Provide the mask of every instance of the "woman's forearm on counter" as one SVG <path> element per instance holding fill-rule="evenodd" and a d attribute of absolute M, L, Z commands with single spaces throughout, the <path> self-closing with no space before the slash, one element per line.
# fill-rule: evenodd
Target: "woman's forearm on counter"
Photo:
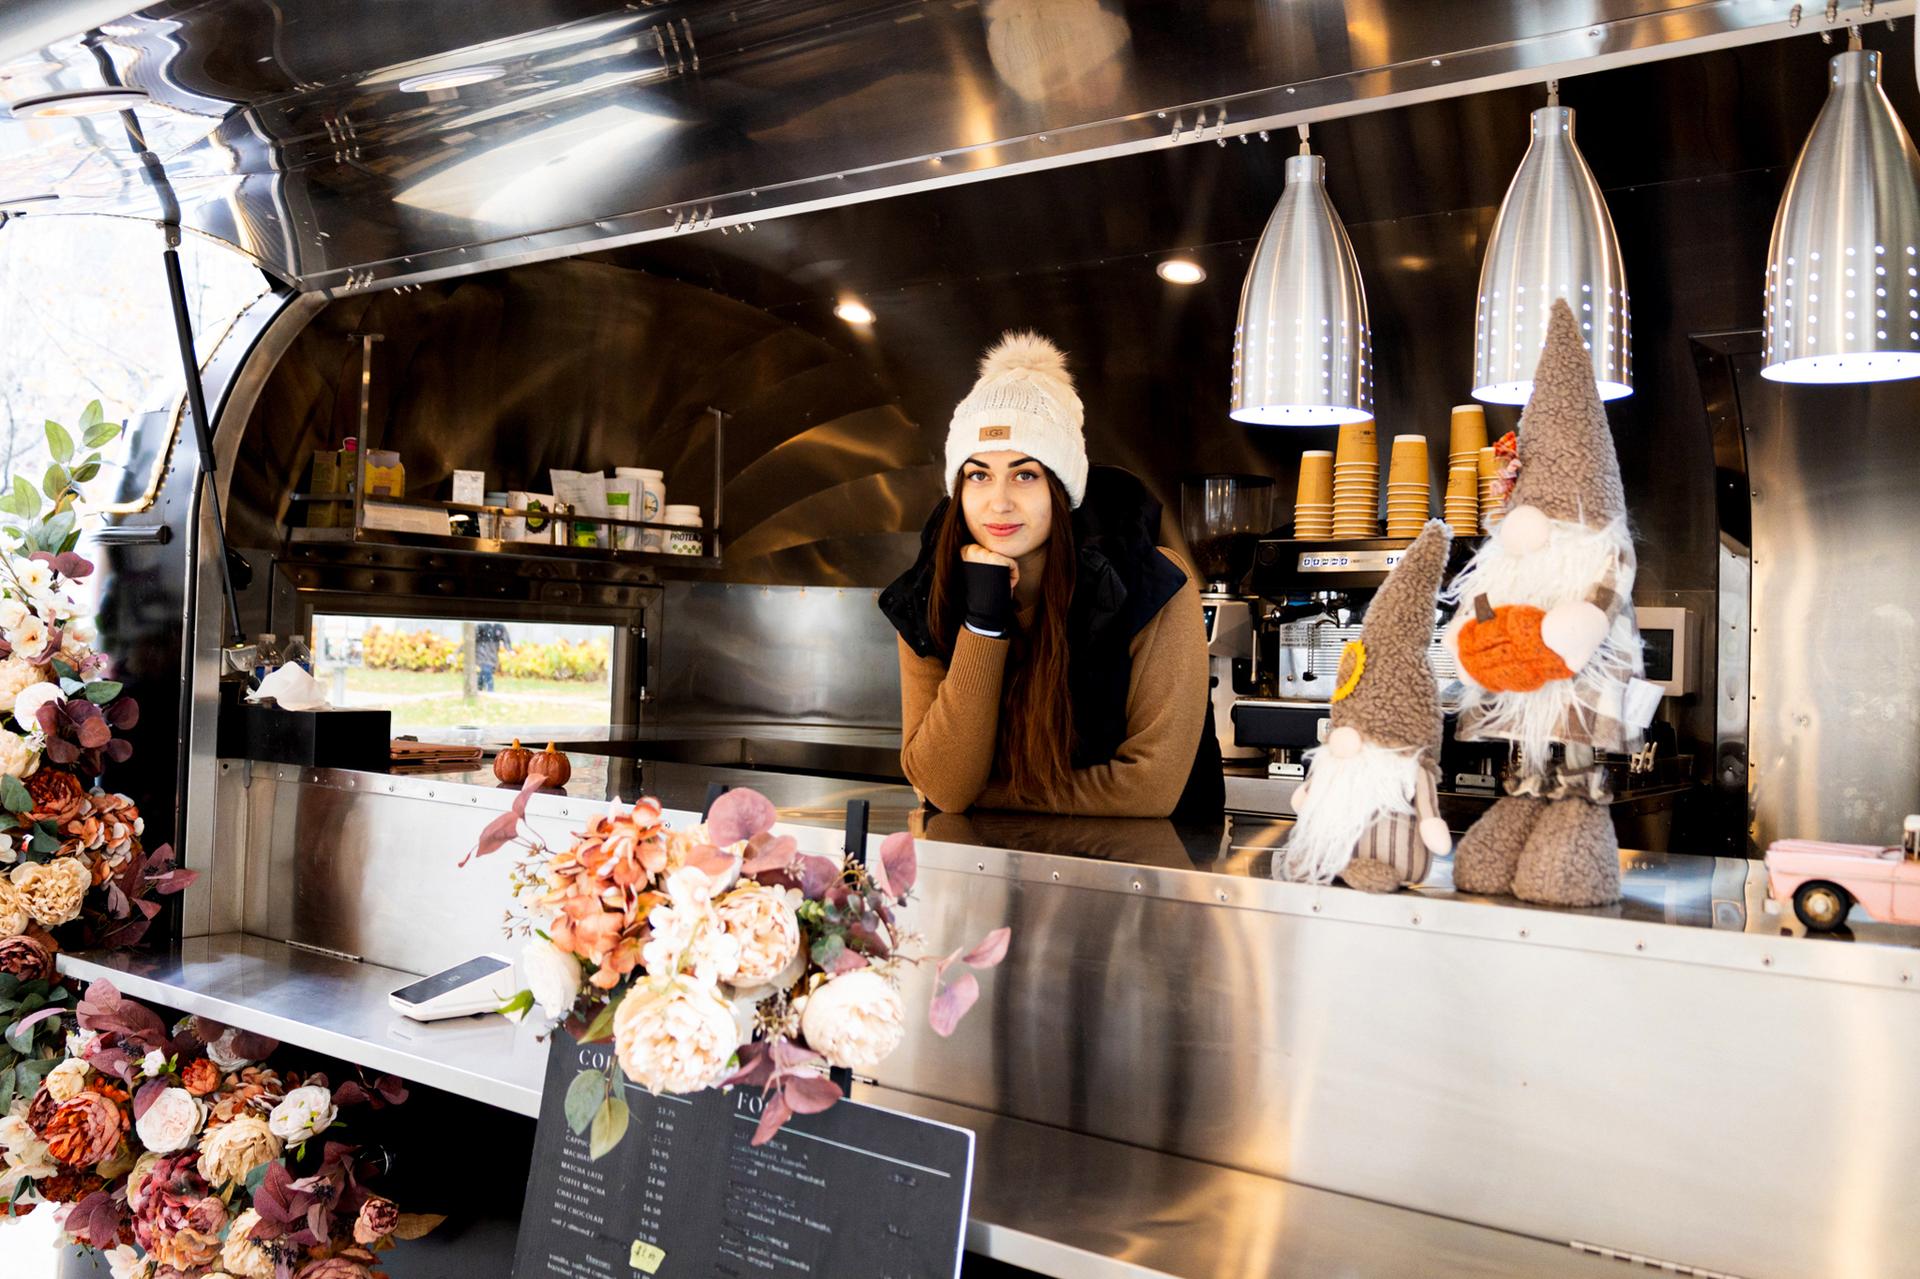
<path fill-rule="evenodd" d="M 996 743 L 1003 676 L 1009 645 L 1005 639 L 991 639 L 963 629 L 958 637 L 951 666 L 914 654 L 903 638 L 899 642 L 902 700 L 902 769 L 910 783 L 934 806 L 946 812 L 962 812 L 976 803 L 990 776 Z"/>

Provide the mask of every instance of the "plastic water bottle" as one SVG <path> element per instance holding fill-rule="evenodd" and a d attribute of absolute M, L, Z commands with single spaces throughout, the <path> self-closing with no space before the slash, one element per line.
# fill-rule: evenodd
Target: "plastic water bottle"
<path fill-rule="evenodd" d="M 313 672 L 313 655 L 303 637 L 297 634 L 292 636 L 282 654 L 282 664 L 297 664 L 310 674 Z"/>

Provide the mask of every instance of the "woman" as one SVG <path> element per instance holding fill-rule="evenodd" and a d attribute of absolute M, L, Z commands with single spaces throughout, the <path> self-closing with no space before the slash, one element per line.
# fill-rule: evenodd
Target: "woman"
<path fill-rule="evenodd" d="M 1008 334 L 982 358 L 979 381 L 953 414 L 945 453 L 950 495 L 937 506 L 923 534 L 920 561 L 882 594 L 880 606 L 899 632 L 904 772 L 922 796 L 944 812 L 984 807 L 1105 816 L 1219 816 L 1224 802 L 1221 763 L 1211 721 L 1207 646 L 1196 581 L 1179 557 L 1155 544 L 1161 508 L 1125 470 L 1088 467 L 1081 405 L 1058 348 L 1036 334 Z"/>

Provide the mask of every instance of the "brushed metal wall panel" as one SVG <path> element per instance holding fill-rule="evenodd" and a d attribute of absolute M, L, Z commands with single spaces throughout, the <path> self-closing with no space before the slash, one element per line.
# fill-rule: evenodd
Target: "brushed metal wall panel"
<path fill-rule="evenodd" d="M 1920 414 L 1920 385 L 1910 382 L 1821 387 L 1786 386 L 1758 377 L 1756 355 L 1739 364 L 1752 487 L 1751 784 L 1754 841 L 1760 847 L 1785 836 L 1873 843 L 1898 842 L 1903 816 L 1920 810 L 1920 574 L 1915 564 L 1916 494 L 1920 494 L 1920 439 L 1911 425 Z"/>

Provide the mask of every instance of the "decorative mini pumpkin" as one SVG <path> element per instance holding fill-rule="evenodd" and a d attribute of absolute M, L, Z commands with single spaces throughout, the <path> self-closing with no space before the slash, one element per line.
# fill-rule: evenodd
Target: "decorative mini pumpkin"
<path fill-rule="evenodd" d="M 1545 611 L 1528 605 L 1510 605 L 1489 609 L 1483 597 L 1476 603 L 1476 616 L 1465 622 L 1458 634 L 1459 664 L 1479 686 L 1497 693 L 1534 691 L 1553 681 L 1573 679 L 1574 673 L 1557 654 L 1543 643 L 1541 632 Z"/>
<path fill-rule="evenodd" d="M 497 779 L 503 783 L 517 785 L 525 782 L 533 753 L 522 746 L 516 737 L 510 747 L 497 753 L 493 763 L 493 770 Z"/>
<path fill-rule="evenodd" d="M 557 751 L 550 741 L 545 750 L 532 757 L 528 769 L 528 777 L 539 777 L 542 788 L 563 788 L 571 778 L 571 764 L 566 755 Z"/>

